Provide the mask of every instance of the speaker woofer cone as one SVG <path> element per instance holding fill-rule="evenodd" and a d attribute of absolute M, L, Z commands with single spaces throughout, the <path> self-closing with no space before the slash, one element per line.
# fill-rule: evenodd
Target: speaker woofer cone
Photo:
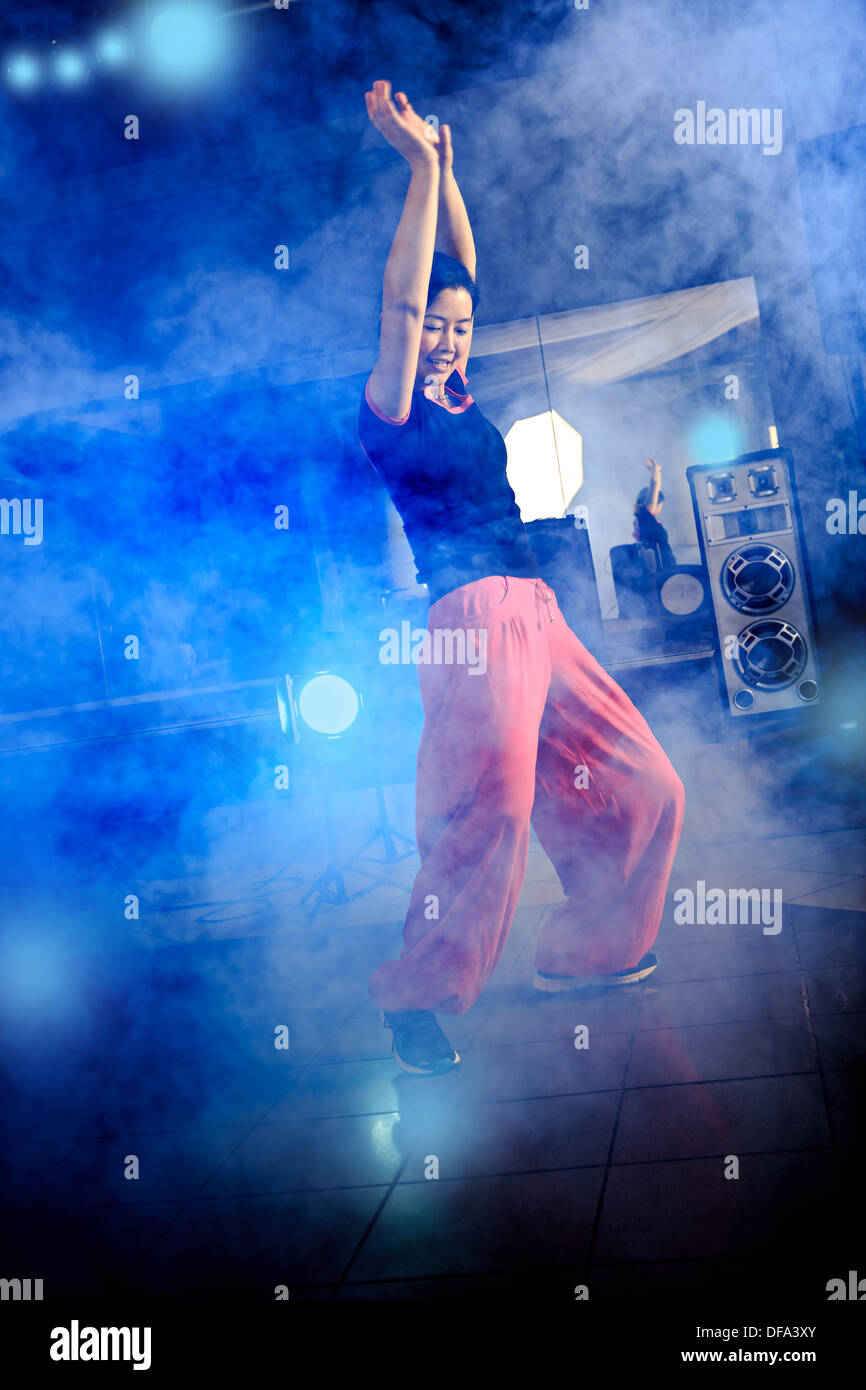
<path fill-rule="evenodd" d="M 722 590 L 728 602 L 738 611 L 746 615 L 757 615 L 775 611 L 791 597 L 795 583 L 794 568 L 787 556 L 778 547 L 765 543 L 752 543 L 734 550 L 726 559 L 720 573 Z"/>
<path fill-rule="evenodd" d="M 801 634 L 789 624 L 777 619 L 767 619 L 750 624 L 738 634 L 737 647 L 734 663 L 744 683 L 754 688 L 772 690 L 783 688 L 793 683 L 803 672 L 807 659 L 806 644 Z"/>

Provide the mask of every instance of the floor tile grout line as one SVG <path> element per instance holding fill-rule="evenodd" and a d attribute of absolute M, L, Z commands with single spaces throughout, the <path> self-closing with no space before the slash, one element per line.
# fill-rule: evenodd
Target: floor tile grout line
<path fill-rule="evenodd" d="M 321 1053 L 331 1042 L 346 1024 L 347 1020 L 343 1020 L 335 1026 L 306 1063 L 300 1065 L 291 1085 L 287 1090 L 284 1096 L 279 1098 L 266 1108 L 258 1123 L 267 1123 L 266 1117 L 273 1109 L 277 1105 L 293 1093 L 296 1088 L 300 1085 L 305 1075 L 314 1064 Z"/>
<path fill-rule="evenodd" d="M 849 834 L 857 832 L 866 835 L 866 825 L 852 825 L 823 830 L 809 831 L 804 835 L 802 830 L 794 831 L 786 835 L 764 836 L 747 842 L 753 844 L 775 843 L 782 840 L 845 833 Z M 739 839 L 719 841 L 701 841 L 685 839 L 681 842 L 686 849 L 696 849 L 700 850 L 721 847 L 728 845 L 744 843 L 741 835 Z"/>
<path fill-rule="evenodd" d="M 66 1141 L 61 1141 L 63 1146 L 63 1153 L 36 1176 L 36 1182 L 42 1182 L 48 1179 L 60 1166 L 64 1162 L 73 1157 L 77 1150 L 88 1142 L 88 1136 L 83 1137 L 72 1140 L 67 1147 Z M 0 1210 L 6 1209 L 11 1211 L 21 1209 L 26 1202 L 26 1198 L 19 1196 L 8 1204 L 0 1200 Z"/>
<path fill-rule="evenodd" d="M 511 1280 L 522 1275 L 528 1281 L 540 1275 L 562 1273 L 570 1276 L 575 1268 L 573 1262 L 545 1262 L 537 1264 L 470 1270 L 460 1269 L 417 1275 L 410 1274 L 385 1278 L 352 1281 L 347 1279 L 341 1287 L 357 1289 L 367 1286 L 386 1288 L 390 1286 L 469 1280 Z M 709 1255 L 687 1255 L 652 1257 L 634 1260 L 608 1260 L 596 1262 L 593 1268 L 604 1270 L 632 1269 L 650 1266 L 687 1265 L 691 1264 L 720 1265 L 732 1263 L 764 1264 L 771 1269 L 778 1268 L 781 1257 L 778 1253 L 743 1250 Z M 193 1303 L 219 1297 L 234 1298 L 248 1285 L 239 1289 L 226 1287 L 189 1293 L 149 1295 L 173 1303 Z M 297 1291 L 335 1289 L 333 1281 L 319 1280 L 293 1285 Z M 663 1292 L 658 1295 L 659 1299 L 669 1297 Z"/>
<path fill-rule="evenodd" d="M 574 1262 L 545 1262 L 539 1264 L 480 1269 L 468 1271 L 462 1269 L 418 1275 L 405 1275 L 386 1278 L 352 1281 L 345 1281 L 344 1287 L 359 1288 L 366 1285 L 385 1286 L 453 1280 L 489 1279 L 491 1283 L 498 1279 L 512 1279 L 516 1276 L 524 1276 L 528 1280 L 540 1274 L 561 1272 L 565 1274 L 574 1273 Z M 710 1265 L 728 1262 L 764 1262 L 772 1268 L 778 1266 L 781 1258 L 778 1254 L 744 1251 L 712 1255 L 665 1256 L 635 1260 L 601 1261 L 595 1263 L 594 1269 L 627 1269 L 648 1266 L 684 1265 L 697 1263 Z M 330 1288 L 330 1284 L 325 1281 L 296 1286 L 300 1289 Z M 659 1298 L 668 1296 L 660 1293 Z"/>
<path fill-rule="evenodd" d="M 90 1131 L 73 1137 L 71 1141 L 74 1147 L 78 1149 L 82 1144 L 98 1140 L 106 1140 L 127 1138 L 132 1139 L 156 1137 L 169 1138 L 178 1135 L 201 1133 L 212 1133 L 220 1129 L 245 1128 L 263 1123 L 263 1118 L 252 1120 L 221 1121 L 215 1124 L 182 1125 L 171 1129 L 135 1130 L 124 1128 L 116 1130 Z M 261 1115 L 264 1116 L 275 1102 L 263 1104 Z M 36 1138 L 52 1139 L 50 1132 L 42 1136 L 36 1131 Z M 51 1165 L 51 1171 L 63 1160 L 62 1159 Z M 66 1153 L 67 1159 L 72 1154 Z"/>
<path fill-rule="evenodd" d="M 815 1030 L 806 977 L 806 971 L 801 972 L 801 987 L 808 1030 L 824 1103 L 826 1120 L 833 1148 L 837 1177 L 840 1187 L 840 1191 L 844 1190 L 844 1171 L 829 1096 L 819 1041 Z M 795 947 L 800 960 L 799 943 Z"/>
<path fill-rule="evenodd" d="M 204 1201 L 208 1202 L 245 1197 L 269 1197 L 294 1193 L 300 1194 L 363 1189 L 386 1186 L 396 1180 L 390 1179 L 360 1183 L 339 1183 L 318 1187 L 303 1186 L 274 1189 L 247 1189 L 229 1193 L 204 1191 L 212 1178 L 212 1174 L 203 1181 L 192 1195 L 185 1197 L 157 1196 L 131 1201 L 47 1204 L 43 1201 L 24 1203 L 0 1203 L 0 1210 L 14 1211 L 35 1209 L 42 1210 L 112 1210 Z M 591 1162 L 558 1165 L 552 1168 L 536 1168 L 504 1169 L 496 1173 L 490 1171 L 465 1173 L 452 1178 L 442 1178 L 442 1182 L 454 1182 L 498 1176 L 518 1175 L 529 1176 L 545 1172 L 567 1172 L 604 1166 L 607 1161 L 600 1158 Z M 609 1163 L 611 1168 L 636 1167 L 669 1163 L 688 1163 L 718 1158 L 721 1151 L 673 1155 L 667 1154 L 639 1158 L 622 1159 Z M 831 1140 L 829 1144 L 801 1145 L 790 1148 L 761 1148 L 740 1150 L 745 1157 L 781 1155 L 805 1152 L 832 1152 L 858 1149 L 858 1145 L 838 1145 Z M 406 1162 L 417 1152 L 419 1145 L 414 1145 L 405 1156 Z M 405 1161 L 398 1171 L 397 1179 L 405 1166 Z M 612 1131 L 612 1141 L 617 1136 Z M 404 1185 L 415 1185 L 413 1181 Z"/>
<path fill-rule="evenodd" d="M 627 1093 L 635 1094 L 648 1091 L 712 1085 L 733 1084 L 791 1078 L 800 1076 L 809 1077 L 816 1076 L 816 1067 L 794 1071 L 778 1071 L 755 1074 L 732 1075 L 679 1081 L 661 1081 L 620 1087 L 610 1086 L 580 1090 L 461 1100 L 454 1103 L 453 1111 L 474 1110 L 485 1106 L 519 1104 L 529 1102 L 542 1102 L 618 1093 L 620 1089 Z M 399 1109 L 391 1108 L 383 1110 L 302 1115 L 298 1117 L 297 1124 L 320 1123 L 325 1121 L 383 1116 L 400 1113 Z M 293 1120 L 264 1122 L 275 1127 L 282 1124 L 292 1124 Z M 851 1069 L 840 1069 L 844 1075 Z"/>
<path fill-rule="evenodd" d="M 307 1061 L 296 1066 L 295 1075 L 276 1099 L 264 1102 L 260 1118 L 255 1121 L 239 1121 L 226 1120 L 216 1124 L 182 1126 L 159 1130 L 130 1130 L 126 1128 L 106 1132 L 106 1137 L 127 1135 L 132 1136 L 184 1133 L 234 1127 L 239 1123 L 263 1123 L 265 1115 L 294 1091 L 310 1068 L 356 1065 L 389 1060 L 388 1051 L 366 1057 L 348 1056 L 326 1061 L 321 1060 L 321 1052 L 329 1046 L 344 1025 L 338 1024 Z M 800 1016 L 799 1009 L 795 1012 L 772 1014 L 759 1014 L 731 1019 L 720 1018 L 710 1022 L 666 1022 L 648 1027 L 637 1027 L 639 1034 L 681 1031 L 698 1028 L 743 1026 L 756 1023 L 772 1023 L 789 1021 Z M 490 1051 L 514 1045 L 539 1045 L 564 1040 L 570 1033 L 513 1041 L 470 1044 L 480 1051 Z M 32 1139 L 54 1139 L 76 1145 L 94 1137 L 93 1131 L 66 1136 L 33 1128 L 27 1136 Z M 849 1009 L 821 1011 L 810 1004 L 810 1018 L 821 1019 L 862 1016 L 866 1009 Z M 599 1029 L 606 1023 L 603 1019 L 594 1023 L 596 1036 L 604 1037 L 622 1036 L 630 1032 L 629 1028 L 611 1028 L 603 1032 Z M 813 969 L 800 967 L 786 972 L 775 972 L 797 977 L 802 998 L 803 975 L 821 973 Z M 839 966 L 826 969 L 863 968 Z M 478 1027 L 482 1027 L 485 1020 L 479 1019 Z M 828 1070 L 848 1070 L 848 1068 L 831 1068 Z M 471 1036 L 477 1038 L 477 1027 Z M 524 1002 L 537 1003 L 535 999 Z M 683 983 L 707 983 L 701 981 Z M 753 978 L 749 977 L 725 977 L 730 978 Z M 507 1008 L 507 1003 L 498 1007 Z M 62 1157 L 54 1162 L 62 1162 Z"/>
<path fill-rule="evenodd" d="M 744 971 L 738 974 L 703 976 L 692 976 L 681 979 L 658 979 L 658 985 L 675 986 L 690 984 L 704 985 L 720 980 L 736 980 L 800 974 L 803 969 L 800 965 L 782 970 Z M 524 992 L 522 998 L 493 998 L 491 1004 L 506 1004 L 516 1002 L 529 1002 L 530 996 L 525 992 L 528 986 L 520 986 Z M 827 966 L 805 967 L 807 973 L 815 973 L 822 970 L 864 968 L 855 965 Z M 690 945 L 676 946 L 671 943 L 658 943 L 664 950 L 677 949 L 691 949 Z M 697 949 L 705 943 L 693 943 Z"/>
<path fill-rule="evenodd" d="M 720 1019 L 709 1022 L 664 1023 L 642 1028 L 638 1026 L 637 1032 L 647 1035 L 660 1032 L 670 1032 L 703 1027 L 736 1027 L 754 1023 L 771 1023 L 788 1021 L 801 1016 L 801 1010 L 781 1014 L 759 1015 L 733 1019 Z M 552 1034 L 546 1037 L 515 1040 L 509 1042 L 481 1043 L 477 1044 L 477 1050 L 493 1050 L 500 1047 L 558 1041 L 572 1037 L 573 1033 Z M 606 1037 L 623 1036 L 630 1032 L 629 1027 L 613 1028 L 601 1031 L 599 1024 L 604 1025 L 605 1020 L 595 1021 L 589 1018 L 588 1022 L 596 1037 Z M 801 972 L 791 971 L 792 976 Z"/>
<path fill-rule="evenodd" d="M 196 1196 L 188 1199 L 157 1198 L 145 1201 L 48 1207 L 40 1205 L 37 1209 L 74 1214 L 81 1213 L 125 1211 L 182 1203 L 184 1207 L 221 1201 L 265 1201 L 283 1197 L 325 1196 L 330 1193 L 366 1191 L 387 1188 L 388 1195 L 399 1186 L 401 1190 L 428 1185 L 426 1179 L 410 1180 L 401 1184 L 400 1178 L 405 1166 L 420 1146 L 415 1146 L 406 1156 L 392 1179 L 386 1182 L 347 1184 L 318 1188 L 305 1187 L 268 1190 L 252 1190 Z M 604 1159 L 594 1162 L 543 1169 L 515 1169 L 496 1172 L 471 1173 L 438 1179 L 440 1183 L 447 1185 L 504 1178 L 530 1178 L 562 1173 L 575 1173 L 596 1170 L 605 1166 Z M 643 1168 L 716 1161 L 725 1154 L 720 1150 L 698 1154 L 625 1160 L 610 1164 L 611 1169 Z M 800 1155 L 818 1154 L 835 1155 L 834 1147 L 828 1144 L 784 1149 L 742 1149 L 741 1156 L 747 1158 L 789 1158 Z M 163 1235 L 184 1211 L 180 1211 L 172 1218 Z M 859 1152 L 858 1146 L 841 1146 Z"/>
<path fill-rule="evenodd" d="M 259 1121 L 249 1126 L 246 1134 L 240 1139 L 235 1147 L 222 1161 L 202 1182 L 193 1194 L 186 1200 L 166 1226 L 156 1237 L 153 1242 L 134 1259 L 119 1275 L 121 1286 L 128 1283 L 136 1270 L 146 1259 L 150 1257 L 160 1242 L 183 1216 L 193 1202 L 201 1199 L 200 1194 L 205 1187 L 223 1167 L 230 1157 L 242 1146 L 273 1107 L 269 1105 L 264 1111 Z M 321 1046 L 326 1046 L 341 1025 L 339 1023 Z M 301 1079 L 299 1074 L 295 1079 L 295 1084 Z"/>
<path fill-rule="evenodd" d="M 584 1090 L 469 1099 L 456 1102 L 453 1109 L 462 1111 L 532 1102 L 546 1102 L 623 1093 L 636 1094 L 653 1090 L 671 1090 L 688 1087 L 744 1083 L 822 1074 L 847 1075 L 857 1069 L 853 1067 L 826 1068 L 816 1063 L 816 1067 L 794 1071 L 781 1071 L 670 1081 L 650 1082 L 638 1085 L 606 1086 Z M 46 1177 L 72 1155 L 73 1151 L 96 1138 L 108 1140 L 120 1138 L 159 1137 L 171 1138 L 179 1134 L 209 1134 L 219 1129 L 240 1128 L 248 1131 L 219 1164 L 220 1168 L 256 1129 L 320 1123 L 332 1120 L 374 1117 L 400 1114 L 400 1108 L 320 1114 L 297 1115 L 285 1120 L 266 1120 L 265 1115 L 274 1108 L 271 1104 L 258 1120 L 234 1124 L 228 1123 L 215 1126 L 198 1126 L 180 1130 L 128 1132 L 120 1131 L 98 1136 L 84 1135 L 74 1141 L 71 1149 L 55 1162 L 41 1176 Z M 862 1014 L 824 1015 L 820 1017 L 861 1017 Z M 642 1030 L 635 1029 L 632 1039 Z"/>
<path fill-rule="evenodd" d="M 387 1060 L 387 1052 L 370 1057 L 343 1057 L 324 1062 L 320 1056 L 350 1020 L 346 1020 L 335 1024 L 324 1040 L 306 1062 L 297 1064 L 295 1076 L 287 1086 L 285 1094 L 290 1093 L 312 1066 L 331 1066 Z M 719 1019 L 712 1022 L 665 1022 L 649 1028 L 637 1028 L 640 1033 L 648 1033 L 702 1027 L 734 1026 L 760 1022 L 773 1022 L 798 1017 L 796 1013 L 758 1015 L 734 1019 Z M 840 970 L 863 968 L 856 966 L 803 967 L 800 963 L 796 969 L 783 972 L 765 972 L 760 975 L 713 977 L 709 980 L 698 980 L 663 982 L 668 985 L 712 983 L 715 979 L 768 978 L 776 975 L 797 976 L 800 983 L 804 974 L 818 974 L 825 970 Z M 815 1018 L 824 1018 L 859 1015 L 864 1009 L 819 1011 L 812 1007 L 810 1011 Z M 620 1036 L 628 1032 L 629 1028 L 612 1028 L 602 1033 L 596 1022 L 597 1036 Z M 530 999 L 487 1004 L 486 1008 L 498 1007 L 507 1010 L 509 1003 L 539 1003 L 534 997 Z M 549 1037 L 523 1040 L 530 1044 L 557 1041 L 557 1034 Z M 515 1044 L 509 1042 L 480 1045 L 486 1051 Z M 265 1104 L 263 1115 L 281 1101 L 282 1096 Z M 182 1128 L 169 1131 L 132 1131 L 137 1134 L 181 1132 Z M 69 1137 L 74 1142 L 89 1138 L 88 1133 Z M 35 1129 L 30 1132 L 30 1137 L 41 1137 L 41 1131 Z M 195 1125 L 189 1129 L 221 1127 Z M 232 1122 L 228 1120 L 223 1127 L 229 1127 Z"/>
<path fill-rule="evenodd" d="M 355 1281 L 346 1281 L 346 1287 L 359 1288 L 365 1285 L 383 1286 L 454 1280 L 490 1279 L 491 1284 L 498 1279 L 513 1280 L 515 1276 L 524 1276 L 527 1281 L 540 1274 L 573 1272 L 573 1263 L 546 1262 L 538 1265 L 471 1270 L 456 1270 L 420 1275 L 407 1275 L 386 1279 Z M 660 1257 L 637 1260 L 601 1261 L 595 1263 L 594 1269 L 628 1269 L 649 1266 L 688 1265 L 692 1264 L 721 1265 L 732 1263 L 764 1264 L 770 1269 L 777 1268 L 783 1259 L 778 1253 L 744 1250 L 710 1255 L 693 1255 Z M 311 1288 L 328 1287 L 328 1284 L 310 1284 L 302 1287 Z M 670 1295 L 662 1290 L 657 1296 L 660 1300 Z"/>
<path fill-rule="evenodd" d="M 637 1033 L 646 995 L 646 982 L 641 987 L 641 995 L 634 1030 L 630 1039 L 623 1068 L 618 1105 L 614 1118 L 602 1180 L 596 1204 L 595 1214 L 582 1268 L 582 1280 L 588 1287 L 594 1251 L 600 1226 L 605 1196 L 626 1092 L 625 1086 L 635 1037 Z"/>
<path fill-rule="evenodd" d="M 160 1242 L 183 1216 L 190 1206 L 197 1200 L 201 1200 L 200 1194 L 202 1190 L 232 1154 L 227 1154 L 221 1163 L 202 1182 L 192 1195 L 184 1202 L 165 1227 L 155 1238 L 122 1272 L 119 1277 L 121 1287 L 129 1281 L 143 1262 L 150 1257 Z M 230 1153 L 235 1153 L 250 1136 L 256 1127 L 254 1123 Z"/>
<path fill-rule="evenodd" d="M 401 1176 L 409 1162 L 412 1151 L 411 1149 L 405 1156 L 403 1161 L 398 1168 L 379 1205 L 368 1223 L 332 1291 L 328 1301 L 335 1301 L 346 1280 L 348 1274 L 361 1252 L 392 1194 L 397 1188 Z"/>
<path fill-rule="evenodd" d="M 651 1035 L 656 1033 L 681 1031 L 703 1027 L 734 1027 L 760 1023 L 790 1022 L 800 1015 L 795 1013 L 726 1020 L 720 1020 L 704 1024 L 689 1023 L 665 1024 L 638 1030 L 643 1034 Z M 461 1043 L 461 1055 L 471 1050 L 475 1052 L 491 1052 L 508 1047 L 542 1045 L 546 1043 L 562 1042 L 573 1037 L 572 1032 L 529 1038 L 513 1038 L 509 1041 L 497 1042 L 476 1041 L 473 1033 L 473 1041 Z M 343 1057 L 315 1064 L 319 1066 L 337 1067 L 343 1065 L 386 1062 L 390 1059 L 387 1053 L 362 1057 Z M 593 1036 L 597 1038 L 613 1038 L 628 1035 L 629 1029 L 620 1028 L 603 1031 L 590 1019 L 586 1022 L 593 1030 Z M 849 1011 L 845 1016 L 855 1017 L 855 1012 Z"/>
<path fill-rule="evenodd" d="M 29 1138 L 62 1143 L 65 1149 L 41 1174 L 46 1176 L 72 1155 L 72 1151 L 95 1139 L 154 1137 L 213 1132 L 217 1130 L 284 1123 L 290 1121 L 273 1121 L 266 1118 L 274 1108 L 293 1095 L 304 1073 L 315 1065 L 336 1066 L 389 1060 L 388 1054 L 371 1058 L 348 1058 L 328 1063 L 316 1062 L 315 1056 L 297 1068 L 298 1074 L 277 1099 L 265 1103 L 258 1118 L 250 1121 L 225 1120 L 215 1124 L 198 1124 L 158 1130 L 132 1130 L 124 1128 L 96 1133 L 92 1131 L 68 1136 L 33 1130 Z M 801 1016 L 799 1011 L 793 1013 L 702 1023 L 669 1024 L 643 1029 L 638 1026 L 630 1036 L 667 1032 L 677 1032 L 695 1028 L 737 1027 L 755 1023 L 788 1023 Z M 803 969 L 787 973 L 797 975 L 801 986 L 801 995 L 808 1013 L 810 1040 L 814 1037 L 813 1019 L 862 1018 L 866 1010 L 842 1010 L 820 1013 L 808 1002 L 804 974 Z M 646 1089 L 657 1087 L 758 1079 L 768 1077 L 812 1073 L 800 1071 L 762 1073 L 750 1075 L 703 1078 L 699 1081 L 661 1082 L 625 1089 Z M 491 1052 L 508 1046 L 539 1045 L 564 1041 L 570 1034 L 476 1046 L 475 1051 Z M 469 1105 L 551 1098 L 545 1094 L 460 1102 L 460 1108 Z M 391 1108 L 380 1111 L 347 1112 L 343 1115 L 306 1116 L 302 1118 L 328 1119 L 356 1115 L 393 1113 Z M 822 1063 L 814 1069 L 831 1074 L 849 1072 L 857 1067 L 828 1067 Z M 626 1036 L 626 1029 L 596 1034 L 605 1038 Z M 581 1092 L 554 1092 L 551 1097 L 585 1093 Z M 588 1094 L 616 1088 L 603 1087 Z M 473 1044 L 464 1044 L 467 1052 Z"/>
<path fill-rule="evenodd" d="M 831 1136 L 833 1149 L 835 1153 L 840 1147 L 837 1142 L 829 1105 L 829 1098 L 824 1078 L 825 1069 L 821 1062 L 820 1048 L 818 1046 L 817 1040 L 812 1023 L 812 1013 L 805 977 L 807 972 L 803 969 L 799 948 L 800 944 L 797 938 L 797 934 L 809 930 L 808 923 L 799 928 L 796 923 L 792 923 L 791 929 L 798 960 L 798 969 L 790 972 L 764 972 L 765 976 L 780 974 L 798 974 L 801 987 L 802 995 L 803 1000 L 809 1022 L 810 1036 L 814 1055 L 816 1058 L 816 1069 L 821 1079 L 822 1091 L 829 1124 L 829 1131 Z M 350 1017 L 354 1018 L 354 1014 L 348 1016 L 344 1019 L 335 1025 L 334 1029 L 329 1033 L 328 1037 L 302 1066 L 298 1070 L 285 1096 L 290 1095 L 293 1091 L 295 1086 L 306 1076 L 310 1068 L 316 1065 L 322 1065 L 321 1060 L 321 1055 L 335 1035 L 343 1027 Z M 624 1074 L 623 1085 L 619 1088 L 620 1096 L 620 1104 L 618 1108 L 616 1123 L 618 1126 L 623 1100 L 624 1092 L 628 1089 L 650 1089 L 645 1087 L 630 1088 L 625 1085 L 625 1081 L 631 1061 L 634 1040 L 638 1032 L 643 1031 L 658 1031 L 656 1030 L 641 1030 L 638 1023 L 631 1036 L 632 1040 L 629 1049 L 626 1064 L 626 1069 Z M 262 1124 L 275 1123 L 266 1120 L 266 1116 L 270 1113 L 276 1105 L 281 1104 L 282 1097 L 272 1102 L 266 1106 L 260 1119 L 247 1127 L 247 1133 L 243 1138 L 239 1140 L 235 1150 L 231 1151 L 234 1153 L 245 1141 L 253 1131 L 257 1125 Z M 73 1148 L 57 1160 L 46 1172 L 46 1176 L 49 1171 L 53 1172 L 59 1166 L 76 1150 L 85 1142 L 89 1136 L 78 1136 L 73 1142 Z M 173 1221 L 180 1218 L 187 1205 L 197 1200 L 202 1188 L 211 1180 L 213 1174 L 211 1174 L 188 1200 L 183 1209 L 176 1214 L 176 1216 L 166 1229 L 166 1231 L 173 1225 Z M 712 1084 L 717 1081 L 721 1081 L 727 1079 L 736 1080 L 734 1079 L 747 1080 L 760 1079 L 753 1077 L 746 1077 L 744 1078 L 709 1078 L 704 1081 L 695 1083 L 691 1082 L 673 1083 L 674 1085 L 691 1084 Z M 812 967 L 808 973 L 819 973 L 824 970 L 842 970 L 856 968 L 856 966 L 846 966 L 819 967 Z M 832 1013 L 823 1015 L 815 1014 L 815 1017 L 848 1017 L 852 1016 L 851 1011 L 837 1011 Z M 762 1021 L 776 1021 L 772 1015 L 770 1020 L 721 1020 L 720 1024 Z M 770 1076 L 781 1075 L 810 1075 L 814 1073 L 810 1071 L 809 1072 L 791 1073 L 771 1073 Z M 477 1102 L 474 1104 L 489 1104 L 506 1103 L 515 1098 L 508 1098 L 503 1101 L 497 1101 Z M 229 1153 L 222 1161 L 215 1171 L 218 1172 L 225 1164 L 231 1156 Z M 529 942 L 524 942 L 518 955 L 518 960 L 526 948 Z M 674 1029 L 701 1025 L 694 1025 L 684 1024 L 682 1025 L 673 1025 Z M 522 1099 L 549 1099 L 551 1098 L 543 1095 L 538 1097 L 527 1097 Z M 642 997 L 639 1018 L 643 1010 L 645 999 L 645 992 Z M 807 904 L 803 905 L 796 901 L 791 904 L 799 909 L 803 906 L 811 906 Z M 600 1092 L 580 1092 L 579 1095 L 584 1095 L 601 1094 Z M 744 978 L 749 978 L 746 976 L 736 976 L 732 977 L 714 977 L 731 979 Z M 673 981 L 669 984 L 691 983 L 687 981 Z M 608 1157 L 609 1159 L 608 1168 L 611 1166 L 610 1159 L 612 1152 L 610 1148 Z M 545 911 L 550 907 L 542 907 L 541 911 L 543 916 Z M 813 906 L 813 910 L 820 911 L 820 908 Z M 836 1070 L 843 1072 L 847 1069 L 841 1068 Z M 509 1001 L 502 1001 L 506 1007 Z M 320 1118 L 340 1118 L 330 1116 Z M 467 1102 L 466 1105 L 472 1105 L 474 1102 Z M 835 909 L 837 911 L 845 911 L 845 909 Z M 677 1160 L 659 1160 L 662 1161 L 679 1161 Z M 662 1086 L 668 1083 L 657 1083 Z M 395 1181 L 399 1181 L 399 1172 L 398 1175 Z M 800 1015 L 790 1015 L 791 1018 Z M 122 1206 L 133 1205 L 125 1203 Z M 849 882 L 852 880 L 848 879 L 843 882 Z M 775 1016 L 776 1018 L 789 1016 Z M 212 1128 L 207 1126 L 198 1128 Z M 155 1243 L 161 1239 L 160 1235 Z M 706 983 L 706 981 L 698 981 L 701 983 Z M 229 1126 L 216 1126 L 219 1128 Z M 784 1150 L 780 1152 L 793 1152 Z M 827 909 L 828 912 L 834 909 Z M 168 1131 L 170 1134 L 174 1131 Z M 406 1162 L 409 1158 L 408 1154 Z M 628 1030 L 621 1030 L 624 1032 Z M 385 1199 L 387 1202 L 387 1195 Z"/>

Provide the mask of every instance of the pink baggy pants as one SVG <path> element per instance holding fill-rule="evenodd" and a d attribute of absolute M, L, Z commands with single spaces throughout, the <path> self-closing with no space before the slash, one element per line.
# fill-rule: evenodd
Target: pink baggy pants
<path fill-rule="evenodd" d="M 417 757 L 416 832 L 421 864 L 413 886 L 399 959 L 382 962 L 368 986 L 376 1006 L 389 1011 L 429 1010 L 462 1015 L 475 1002 L 503 952 L 525 875 L 531 824 L 556 869 L 567 900 L 553 911 L 541 930 L 534 963 L 540 971 L 587 976 L 635 966 L 656 938 L 684 815 L 684 786 L 640 713 L 566 625 L 552 590 L 537 579 L 491 576 L 453 590 L 432 605 L 428 615 L 429 651 L 418 669 L 425 720 Z"/>

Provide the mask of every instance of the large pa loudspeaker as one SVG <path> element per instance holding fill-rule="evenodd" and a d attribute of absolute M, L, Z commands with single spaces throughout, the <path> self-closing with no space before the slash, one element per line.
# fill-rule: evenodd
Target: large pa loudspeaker
<path fill-rule="evenodd" d="M 693 466 L 687 469 L 699 541 L 710 584 L 717 633 L 721 692 L 729 716 L 739 718 L 802 708 L 820 701 L 821 687 L 815 649 L 812 593 L 804 550 L 791 451 L 778 448 L 744 455 L 724 464 Z"/>
<path fill-rule="evenodd" d="M 588 530 L 583 515 L 541 519 L 524 524 L 539 566 L 539 575 L 554 591 L 560 610 L 568 625 L 583 644 L 591 650 L 600 647 L 603 635 L 602 617 Z"/>

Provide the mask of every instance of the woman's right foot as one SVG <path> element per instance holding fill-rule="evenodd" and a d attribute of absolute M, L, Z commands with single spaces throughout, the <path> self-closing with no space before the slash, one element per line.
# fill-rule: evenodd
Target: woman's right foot
<path fill-rule="evenodd" d="M 460 1062 L 460 1057 L 443 1033 L 431 1011 L 390 1012 L 382 1010 L 380 1013 L 384 1026 L 393 1032 L 392 1050 L 399 1065 L 408 1072 L 418 1075 L 439 1075 L 454 1069 Z"/>

